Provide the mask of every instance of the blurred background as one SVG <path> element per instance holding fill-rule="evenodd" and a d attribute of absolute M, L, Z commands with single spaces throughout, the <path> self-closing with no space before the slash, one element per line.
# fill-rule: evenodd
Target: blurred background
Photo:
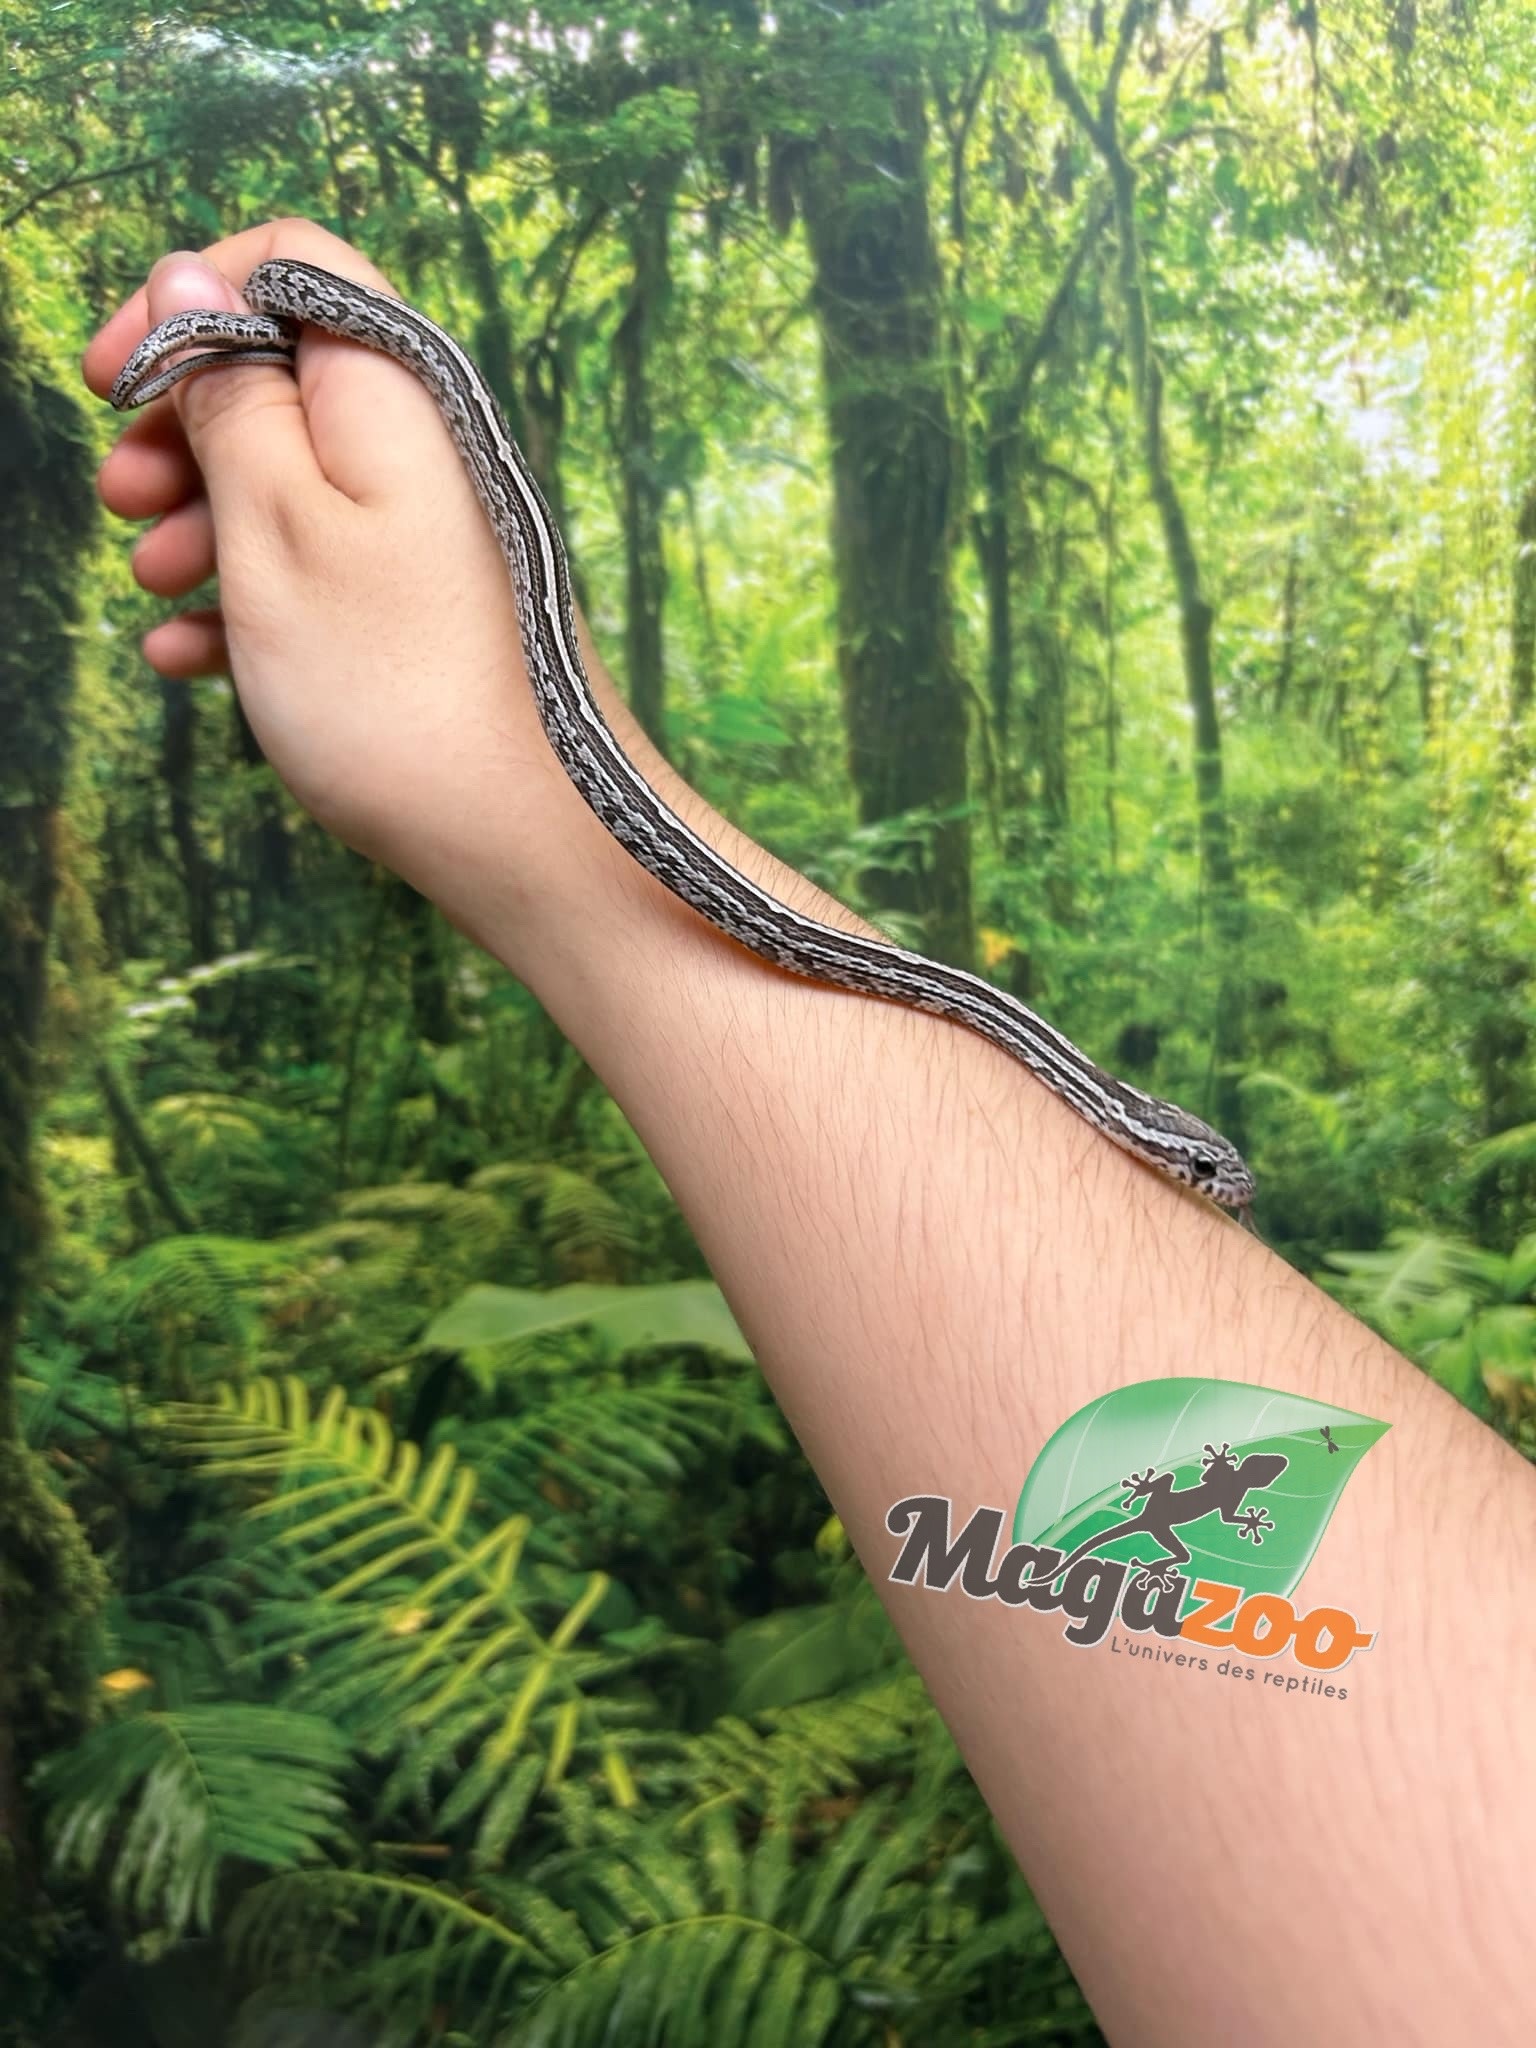
<path fill-rule="evenodd" d="M 838 0 L 675 0 L 495 10 L 456 0 L 307 0 L 176 9 L 0 4 L 0 1754 L 0 2039 L 10 2048 L 589 2043 L 879 2048 L 1094 2043 L 1093 2023 L 659 1180 L 621 1115 L 530 998 L 403 885 L 330 843 L 284 799 L 224 682 L 161 682 L 136 649 L 159 608 L 131 582 L 128 532 L 95 516 L 92 473 L 116 426 L 78 383 L 78 350 L 160 253 L 295 212 L 348 236 L 478 356 L 563 521 L 596 637 L 651 735 L 721 812 L 902 939 L 1000 978 L 1118 1072 L 1212 1117 L 1254 1161 L 1263 1234 L 1526 1452 L 1536 1446 L 1536 1111 L 1531 714 L 1536 675 L 1536 117 L 1530 0 Z"/>

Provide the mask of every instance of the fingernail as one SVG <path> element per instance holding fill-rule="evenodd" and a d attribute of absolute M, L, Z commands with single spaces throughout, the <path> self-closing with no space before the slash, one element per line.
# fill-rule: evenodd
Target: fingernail
<path fill-rule="evenodd" d="M 149 276 L 149 293 L 153 318 L 160 319 L 174 312 L 197 309 L 234 310 L 240 303 L 234 288 L 220 272 L 193 251 L 175 251 L 160 259 Z"/>

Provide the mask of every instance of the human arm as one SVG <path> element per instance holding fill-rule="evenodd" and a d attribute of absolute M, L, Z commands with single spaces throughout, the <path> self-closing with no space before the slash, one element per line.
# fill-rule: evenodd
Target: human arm
<path fill-rule="evenodd" d="M 152 651 L 174 673 L 223 664 L 225 636 L 247 708 L 268 755 L 323 823 L 395 867 L 531 986 L 603 1077 L 656 1157 L 1114 2041 L 1122 2045 L 1246 2041 L 1366 2041 L 1395 2019 L 1400 2039 L 1443 2042 L 1474 2012 L 1480 2041 L 1515 2040 L 1523 1949 L 1516 1904 L 1531 1814 L 1530 1740 L 1502 1709 L 1534 1675 L 1518 1608 L 1518 1563 L 1533 1534 L 1533 1482 L 1514 1455 L 1256 1243 L 1124 1158 L 993 1049 L 952 1025 L 778 976 L 710 931 L 635 867 L 593 819 L 548 751 L 523 676 L 505 569 L 429 402 L 395 365 L 309 338 L 295 389 L 283 372 L 243 371 L 199 379 L 128 435 L 103 484 L 117 510 L 169 512 L 137 557 L 148 587 L 183 595 L 221 555 L 223 620 L 162 628 Z M 1346 1493 L 1306 1584 L 1308 1600 L 1353 1608 L 1382 1632 L 1345 1712 L 1177 1684 L 1110 1656 L 1084 1655 L 1008 1608 L 885 1585 L 896 1547 L 885 1512 L 914 1492 L 1005 1504 L 1058 1422 L 1110 1387 L 1183 1372 L 1289 1388 L 1392 1422 Z M 831 921 L 857 922 L 732 832 L 657 761 L 596 671 L 607 708 L 635 758 L 692 825 L 761 880 Z M 276 248 L 355 272 L 357 258 L 316 231 L 289 227 L 237 239 L 219 252 L 235 277 Z M 95 346 L 89 372 L 102 390 L 152 310 L 132 307 Z"/>

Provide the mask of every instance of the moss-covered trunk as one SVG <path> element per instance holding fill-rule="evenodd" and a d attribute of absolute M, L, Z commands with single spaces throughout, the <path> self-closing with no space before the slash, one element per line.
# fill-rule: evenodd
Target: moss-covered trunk
<path fill-rule="evenodd" d="M 901 58 L 855 40 L 841 54 L 850 82 L 842 110 L 806 154 L 799 192 L 813 260 L 831 450 L 839 660 L 852 776 L 862 823 L 872 826 L 914 815 L 910 833 L 897 826 L 886 852 L 872 863 L 866 885 L 874 904 L 918 916 L 929 948 L 954 962 L 969 963 L 973 949 L 969 821 L 967 817 L 967 695 L 954 656 L 952 589 L 954 447 L 940 317 L 941 279 L 926 184 L 924 92 Z"/>
<path fill-rule="evenodd" d="M 656 438 L 652 392 L 652 346 L 660 313 L 670 290 L 668 252 L 672 187 L 676 174 L 670 165 L 659 165 L 628 215 L 628 237 L 632 268 L 628 303 L 615 335 L 614 352 L 620 387 L 619 451 L 622 477 L 626 587 L 625 670 L 631 708 L 653 744 L 666 753 L 663 623 L 666 583 L 663 531 L 664 489 Z"/>
<path fill-rule="evenodd" d="M 0 263 L 0 617 L 0 730 L 6 737 L 0 760 L 0 1930 L 0 1976 L 22 1982 L 35 1969 L 41 1933 L 34 1923 L 37 1840 L 26 1794 L 27 1774 L 42 1752 L 75 1733 L 89 1710 L 91 1628 L 101 1597 L 100 1574 L 73 1517 L 20 1437 L 17 1391 L 20 1313 L 43 1244 L 43 1210 L 32 1155 L 32 1120 L 56 879 L 55 830 L 68 753 L 76 583 L 91 524 L 90 460 L 76 407 L 41 378 L 22 338 L 11 278 Z"/>
<path fill-rule="evenodd" d="M 1193 769 L 1200 849 L 1220 964 L 1212 1037 L 1214 1116 L 1234 1142 L 1243 1143 L 1244 1112 L 1239 1082 L 1246 1041 L 1242 955 L 1248 918 L 1228 814 L 1214 659 L 1215 610 L 1206 592 L 1199 554 L 1169 450 L 1164 407 L 1164 379 L 1153 330 L 1138 222 L 1136 172 L 1122 133 L 1118 95 L 1123 69 L 1147 16 L 1142 0 L 1125 0 L 1109 71 L 1095 107 L 1090 105 L 1055 36 L 1043 29 L 1030 31 L 1029 40 L 1044 61 L 1055 95 L 1103 163 L 1109 185 L 1126 359 L 1137 417 L 1144 478 L 1160 527 L 1179 614 L 1185 683 L 1193 730 Z"/>

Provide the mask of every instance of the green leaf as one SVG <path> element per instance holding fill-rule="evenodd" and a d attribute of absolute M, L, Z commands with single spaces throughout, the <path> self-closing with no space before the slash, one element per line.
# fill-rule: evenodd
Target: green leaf
<path fill-rule="evenodd" d="M 425 1349 L 460 1351 L 521 1341 L 584 1325 L 598 1331 L 619 1355 L 652 1347 L 699 1346 L 746 1363 L 753 1357 L 715 1282 L 697 1280 L 631 1287 L 579 1283 L 544 1292 L 476 1284 L 432 1320 L 421 1341 Z"/>
<path fill-rule="evenodd" d="M 425 1802 L 433 1779 L 449 1777 L 454 1820 L 461 1823 L 495 1797 L 518 1753 L 536 1753 L 544 1769 L 557 1712 L 574 1697 L 590 1705 L 590 1732 L 606 1739 L 604 1684 L 630 1657 L 601 1650 L 597 1612 L 610 1586 L 604 1575 L 524 1570 L 530 1520 L 518 1514 L 493 1521 L 476 1505 L 476 1473 L 447 1443 L 430 1452 L 395 1436 L 379 1412 L 349 1406 L 338 1387 L 314 1410 L 301 1380 L 257 1380 L 221 1394 L 217 1403 L 188 1403 L 160 1411 L 169 1433 L 209 1480 L 270 1483 L 244 1514 L 253 1537 L 243 1557 L 254 1582 L 286 1595 L 257 1602 L 267 1648 L 287 1666 L 287 1698 L 343 1724 L 370 1753 L 399 1758 L 385 1801 Z M 301 1584 L 313 1597 L 292 1597 Z"/>
<path fill-rule="evenodd" d="M 777 1611 L 737 1625 L 725 1643 L 725 1663 L 731 1687 L 727 1711 L 747 1716 L 841 1693 L 867 1677 L 889 1654 L 889 1634 L 880 1610 L 864 1617 L 851 1612 L 846 1605 L 819 1604 Z"/>
<path fill-rule="evenodd" d="M 339 1783 L 351 1757 L 348 1741 L 326 1717 L 279 1708 L 226 1701 L 175 1711 L 147 1712 L 106 1723 L 44 1766 L 37 1783 L 49 1810 L 49 1839 L 55 1867 L 90 1871 L 111 1860 L 111 1896 L 138 1920 L 156 1924 L 173 1937 L 212 1924 L 217 1879 L 226 1861 L 238 1860 L 281 1871 L 311 1860 L 341 1831 L 344 1809 Z"/>
<path fill-rule="evenodd" d="M 1192 1377 L 1147 1381 L 1116 1390 L 1078 1411 L 1052 1436 L 1026 1478 L 1015 1513 L 1012 1540 L 1071 1551 L 1140 1511 L 1124 1505 L 1128 1475 L 1147 1468 L 1173 1473 L 1179 1491 L 1203 1478 L 1205 1445 L 1229 1445 L 1237 1460 L 1256 1452 L 1280 1452 L 1288 1463 L 1273 1484 L 1249 1492 L 1243 1504 L 1263 1507 L 1276 1524 L 1256 1543 L 1212 1511 L 1178 1530 L 1192 1557 L 1182 1570 L 1191 1582 L 1202 1576 L 1252 1592 L 1287 1594 L 1299 1583 L 1357 1462 L 1390 1425 L 1294 1393 Z M 1147 1531 L 1105 1540 L 1102 1555 L 1124 1561 L 1149 1543 Z"/>
<path fill-rule="evenodd" d="M 716 745 L 729 749 L 750 747 L 781 748 L 791 744 L 792 736 L 769 707 L 744 691 L 722 691 L 706 701 L 690 721 L 701 737 Z"/>
<path fill-rule="evenodd" d="M 1009 319 L 1009 308 L 999 301 L 991 299 L 965 298 L 959 302 L 959 311 L 966 324 L 976 332 L 989 334 L 1001 331 Z"/>

